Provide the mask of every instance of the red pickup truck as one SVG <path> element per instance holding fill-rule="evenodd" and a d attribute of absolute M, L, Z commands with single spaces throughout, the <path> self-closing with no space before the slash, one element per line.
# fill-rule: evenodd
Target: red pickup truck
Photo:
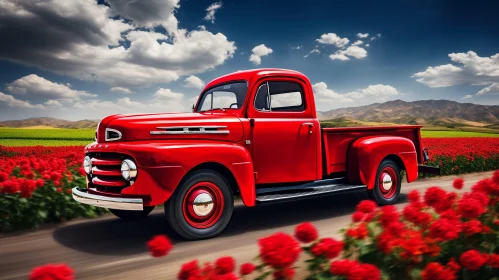
<path fill-rule="evenodd" d="M 156 205 L 163 204 L 168 223 L 180 235 L 189 239 L 211 238 L 223 230 L 231 218 L 235 196 L 240 196 L 246 206 L 305 198 L 362 189 L 366 190 L 371 198 L 381 205 L 396 203 L 399 196 L 403 170 L 408 182 L 416 180 L 419 172 L 438 173 L 438 169 L 422 165 L 428 158 L 427 151 L 421 147 L 420 126 L 362 127 L 346 128 L 320 128 L 311 83 L 305 75 L 295 71 L 279 69 L 259 69 L 233 73 L 216 79 L 206 85 L 191 113 L 116 115 L 106 117 L 98 125 L 95 142 L 86 146 L 83 166 L 87 174 L 87 187 L 73 189 L 73 198 L 82 203 L 108 208 L 115 215 L 124 219 L 137 219 L 147 216 Z"/>

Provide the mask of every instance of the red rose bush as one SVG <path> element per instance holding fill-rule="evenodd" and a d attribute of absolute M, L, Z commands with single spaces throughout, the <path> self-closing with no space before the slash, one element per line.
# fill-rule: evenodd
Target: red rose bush
<path fill-rule="evenodd" d="M 66 220 L 78 217 L 94 217 L 107 211 L 103 209 L 78 203 L 72 199 L 71 190 L 74 186 L 86 186 L 84 172 L 81 167 L 84 155 L 82 147 L 17 147 L 7 148 L 0 146 L 0 232 L 9 231 L 36 227 L 41 224 Z"/>
<path fill-rule="evenodd" d="M 361 201 L 352 216 L 352 224 L 343 231 L 343 241 L 319 236 L 317 229 L 310 223 L 306 222 L 297 226 L 293 236 L 283 233 L 278 233 L 258 240 L 259 254 L 256 264 L 246 263 L 240 266 L 238 277 L 234 261 L 231 257 L 224 257 L 217 260 L 214 266 L 208 263 L 201 267 L 196 260 L 183 265 L 177 279 L 344 279 L 348 280 L 405 279 L 441 280 L 464 279 L 489 279 L 499 275 L 499 171 L 495 171 L 493 178 L 480 181 L 473 186 L 470 192 L 459 194 L 455 192 L 448 192 L 438 187 L 430 187 L 422 195 L 417 191 L 411 191 L 408 196 L 409 203 L 400 211 L 396 206 L 386 206 L 378 207 L 373 201 Z M 297 274 L 297 260 L 305 256 L 308 275 Z M 454 189 L 461 190 L 465 182 L 460 177 L 453 182 Z"/>

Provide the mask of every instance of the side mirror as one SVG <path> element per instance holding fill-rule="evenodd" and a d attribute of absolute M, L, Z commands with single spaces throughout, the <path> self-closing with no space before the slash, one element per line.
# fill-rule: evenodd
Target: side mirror
<path fill-rule="evenodd" d="M 195 105 L 193 103 L 192 108 L 192 112 L 196 111 L 195 110 Z"/>

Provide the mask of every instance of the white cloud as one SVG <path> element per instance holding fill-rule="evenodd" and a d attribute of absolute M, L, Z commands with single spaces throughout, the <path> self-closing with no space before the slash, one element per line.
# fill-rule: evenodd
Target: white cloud
<path fill-rule="evenodd" d="M 341 60 L 345 61 L 351 59 L 348 57 L 353 57 L 359 59 L 361 59 L 367 57 L 367 51 L 363 48 L 358 46 L 352 45 L 347 48 L 348 49 L 342 50 L 340 50 L 333 54 L 329 56 L 331 60 Z"/>
<path fill-rule="evenodd" d="M 316 48 L 317 49 L 314 49 L 304 56 L 304 58 L 306 58 L 312 54 L 315 53 L 320 54 L 320 50 Z"/>
<path fill-rule="evenodd" d="M 494 83 L 489 86 L 479 91 L 476 95 L 498 95 L 499 93 L 499 83 Z"/>
<path fill-rule="evenodd" d="M 109 0 L 110 7 L 98 4 L 93 0 L 71 1 L 59 1 L 55 0 L 39 1 L 19 0 L 8 4 L 0 5 L 0 21 L 3 25 L 0 29 L 0 38 L 10 38 L 0 45 L 0 58 L 11 61 L 41 68 L 63 75 L 68 75 L 79 79 L 102 82 L 121 87 L 138 86 L 145 86 L 155 83 L 166 83 L 176 80 L 181 76 L 200 73 L 214 68 L 232 57 L 236 49 L 234 42 L 229 41 L 223 33 L 212 33 L 203 29 L 190 31 L 176 27 L 175 11 L 179 2 L 173 0 L 140 2 L 143 8 L 135 8 L 139 1 L 125 0 Z M 164 34 L 139 27 L 149 27 L 161 24 L 169 33 Z"/>
<path fill-rule="evenodd" d="M 303 48 L 303 46 L 299 45 L 301 46 L 290 46 L 291 49 L 295 50 L 299 50 Z"/>
<path fill-rule="evenodd" d="M 160 88 L 160 89 L 156 91 L 153 95 L 153 97 L 159 100 L 164 100 L 175 101 L 182 100 L 184 96 L 182 93 L 176 93 L 172 91 L 169 89 Z"/>
<path fill-rule="evenodd" d="M 473 97 L 473 95 L 465 95 L 465 96 L 460 99 L 469 99 Z"/>
<path fill-rule="evenodd" d="M 201 89 L 203 88 L 205 84 L 199 77 L 192 75 L 191 75 L 184 80 L 184 82 L 183 86 L 189 88 Z"/>
<path fill-rule="evenodd" d="M 125 94 L 130 94 L 134 93 L 129 89 L 124 87 L 113 87 L 112 86 L 111 91 L 116 92 L 122 93 Z"/>
<path fill-rule="evenodd" d="M 221 2 L 216 2 L 212 4 L 206 9 L 207 13 L 205 17 L 204 16 L 204 20 L 209 21 L 212 23 L 216 22 L 215 21 L 215 15 L 216 11 L 222 7 L 222 2 L 220 1 Z"/>
<path fill-rule="evenodd" d="M 363 41 L 362 40 L 359 40 L 355 41 L 353 44 L 352 42 L 352 46 L 356 46 L 364 44 L 363 43 Z"/>
<path fill-rule="evenodd" d="M 315 96 L 317 110 L 323 111 L 346 106 L 358 106 L 387 100 L 392 97 L 400 95 L 400 92 L 395 88 L 389 85 L 384 85 L 380 84 L 374 85 L 370 85 L 366 88 L 341 94 L 336 92 L 332 89 L 328 88 L 327 84 L 323 82 L 318 82 L 320 83 L 313 84 L 313 88 Z"/>
<path fill-rule="evenodd" d="M 362 39 L 363 38 L 367 38 L 369 35 L 369 33 L 359 33 L 358 32 L 357 37 Z"/>
<path fill-rule="evenodd" d="M 369 47 L 371 45 L 369 44 L 365 44 L 366 47 Z"/>
<path fill-rule="evenodd" d="M 161 25 L 170 32 L 174 32 L 177 30 L 178 22 L 173 12 L 180 7 L 179 0 L 150 0 L 146 1 L 128 0 L 106 0 L 106 1 L 116 13 L 125 18 L 132 20 L 134 24 L 140 27 L 145 27 L 150 28 Z"/>
<path fill-rule="evenodd" d="M 11 95 L 3 94 L 5 93 L 0 92 L 0 103 L 6 104 L 8 107 L 24 109 L 34 109 L 32 108 L 39 109 L 43 109 L 44 107 L 43 105 L 39 104 L 34 105 L 32 104 L 28 101 L 20 100 L 15 98 Z"/>
<path fill-rule="evenodd" d="M 33 97 L 38 97 L 69 101 L 73 100 L 77 100 L 83 97 L 96 97 L 96 94 L 91 94 L 85 91 L 80 91 L 72 89 L 67 85 L 59 83 L 55 83 L 38 76 L 35 74 L 30 74 L 14 81 L 7 85 L 7 90 L 12 93 L 22 95 Z"/>
<path fill-rule="evenodd" d="M 320 38 L 318 39 L 316 39 L 316 41 L 323 44 L 327 44 L 334 45 L 339 48 L 343 48 L 344 47 L 349 43 L 349 39 L 345 37 L 346 38 L 341 38 L 341 37 L 334 33 L 328 33 L 326 34 L 322 34 Z"/>
<path fill-rule="evenodd" d="M 431 87 L 446 87 L 466 84 L 487 86 L 476 93 L 477 96 L 490 95 L 499 93 L 499 53 L 488 57 L 481 57 L 471 50 L 466 53 L 452 53 L 448 55 L 452 62 L 458 65 L 451 64 L 429 67 L 424 71 L 416 73 L 412 76 L 417 81 Z"/>
<path fill-rule="evenodd" d="M 377 34 L 369 39 L 372 41 L 374 41 L 376 39 L 381 38 L 382 34 L 381 36 L 381 33 L 377 33 Z"/>
<path fill-rule="evenodd" d="M 49 100 L 45 102 L 44 101 L 44 105 L 47 107 L 58 108 L 62 108 L 63 106 L 64 105 L 59 102 L 60 101 L 54 100 Z"/>
<path fill-rule="evenodd" d="M 262 64 L 261 63 L 261 58 L 262 56 L 266 56 L 272 53 L 273 51 L 271 48 L 267 47 L 263 44 L 257 46 L 252 49 L 252 53 L 249 58 L 249 61 L 256 65 Z"/>

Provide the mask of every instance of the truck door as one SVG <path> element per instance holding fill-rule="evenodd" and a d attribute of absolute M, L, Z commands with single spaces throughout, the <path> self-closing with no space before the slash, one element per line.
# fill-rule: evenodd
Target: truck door
<path fill-rule="evenodd" d="M 252 129 L 251 133 L 252 157 L 256 174 L 256 184 L 309 181 L 317 179 L 317 139 L 319 131 L 318 124 L 313 117 L 313 108 L 307 104 L 307 94 L 313 94 L 305 92 L 306 86 L 301 80 L 289 79 L 273 79 L 261 80 L 252 91 L 251 100 L 248 106 L 248 114 Z"/>

